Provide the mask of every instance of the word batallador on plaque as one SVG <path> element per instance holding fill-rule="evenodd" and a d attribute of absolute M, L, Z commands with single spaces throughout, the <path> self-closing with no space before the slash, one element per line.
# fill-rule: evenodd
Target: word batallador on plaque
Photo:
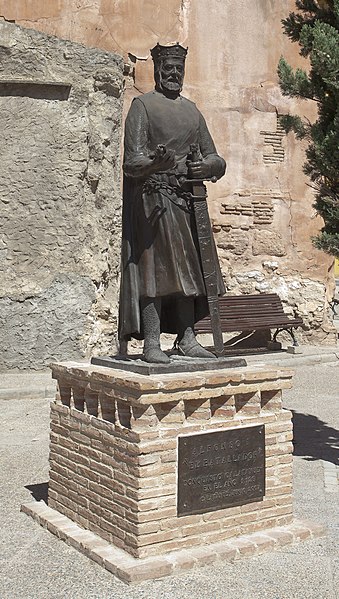
<path fill-rule="evenodd" d="M 177 510 L 178 516 L 201 513 L 238 505 L 262 499 L 265 494 L 265 431 L 264 426 L 261 425 L 178 437 L 178 501 Z"/>

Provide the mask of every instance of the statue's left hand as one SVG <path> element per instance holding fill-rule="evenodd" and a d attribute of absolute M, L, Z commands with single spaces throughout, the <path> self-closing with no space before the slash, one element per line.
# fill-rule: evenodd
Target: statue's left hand
<path fill-rule="evenodd" d="M 192 162 L 187 162 L 188 170 L 188 178 L 204 180 L 211 178 L 211 165 L 204 160 L 200 161 Z"/>
<path fill-rule="evenodd" d="M 161 154 L 156 152 L 152 161 L 152 165 L 155 171 L 156 172 L 169 170 L 175 167 L 176 162 L 175 155 L 175 151 L 165 147 L 167 146 L 161 146 L 162 150 Z"/>

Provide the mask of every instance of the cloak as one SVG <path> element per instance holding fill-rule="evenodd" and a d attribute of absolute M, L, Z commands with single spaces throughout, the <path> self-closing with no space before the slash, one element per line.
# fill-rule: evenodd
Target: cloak
<path fill-rule="evenodd" d="M 208 314 L 205 286 L 202 273 L 194 215 L 179 182 L 179 177 L 187 175 L 186 159 L 190 151 L 190 144 L 198 143 L 203 158 L 210 163 L 212 176 L 221 177 L 225 171 L 225 161 L 217 153 L 204 119 L 193 102 L 181 96 L 171 99 L 155 90 L 133 100 L 125 124 L 122 234 L 121 279 L 119 310 L 119 340 L 127 340 L 134 337 L 142 340 L 143 334 L 140 310 L 140 297 L 162 297 L 161 332 L 176 333 L 176 299 L 180 296 L 190 296 L 194 298 L 196 322 Z M 167 148 L 175 150 L 176 165 L 173 170 L 145 176 L 143 158 L 153 153 L 159 144 L 164 144 Z M 222 295 L 225 291 L 215 247 L 213 243 L 215 265 L 218 281 L 218 292 Z"/>

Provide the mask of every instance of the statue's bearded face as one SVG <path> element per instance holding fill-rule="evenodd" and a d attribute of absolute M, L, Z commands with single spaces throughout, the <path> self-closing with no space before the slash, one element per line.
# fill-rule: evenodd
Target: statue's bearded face
<path fill-rule="evenodd" d="M 173 57 L 169 57 L 162 60 L 157 73 L 157 82 L 161 90 L 179 94 L 182 90 L 184 77 L 185 69 L 184 61 L 179 58 Z"/>

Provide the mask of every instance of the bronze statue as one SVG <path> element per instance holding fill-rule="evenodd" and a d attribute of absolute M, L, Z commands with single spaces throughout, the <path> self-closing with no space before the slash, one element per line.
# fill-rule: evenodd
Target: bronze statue
<path fill-rule="evenodd" d="M 155 90 L 133 99 L 125 125 L 122 256 L 119 326 L 119 340 L 123 341 L 132 338 L 144 339 L 143 357 L 147 362 L 168 363 L 170 358 L 160 349 L 160 332 L 177 333 L 176 347 L 183 356 L 205 358 L 214 358 L 213 354 L 205 349 L 196 341 L 193 324 L 208 314 L 206 291 L 206 274 L 203 268 L 193 204 L 194 198 L 192 182 L 220 178 L 225 174 L 226 162 L 218 155 L 204 119 L 194 103 L 180 95 L 183 83 L 187 50 L 180 45 L 164 46 L 157 44 L 151 52 L 154 63 Z M 225 292 L 214 243 L 212 238 L 211 261 L 215 277 L 216 296 Z"/>

